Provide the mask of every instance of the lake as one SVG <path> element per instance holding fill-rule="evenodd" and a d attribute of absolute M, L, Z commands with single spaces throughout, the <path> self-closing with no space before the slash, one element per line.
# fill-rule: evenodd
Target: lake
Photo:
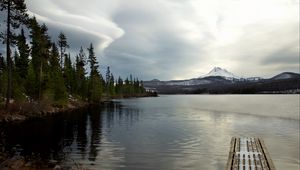
<path fill-rule="evenodd" d="M 300 162 L 299 155 L 299 109 L 300 95 L 161 95 L 160 97 L 148 98 L 137 98 L 116 100 L 106 103 L 102 108 L 91 108 L 74 112 L 61 114 L 49 117 L 29 120 L 18 124 L 7 125 L 1 129 L 0 149 L 13 154 L 26 156 L 31 155 L 37 155 L 43 160 L 59 164 L 63 167 L 71 167 L 79 164 L 90 169 L 104 170 L 119 169 L 138 170 L 142 169 L 165 170 L 193 170 L 224 169 L 226 165 L 231 137 L 259 137 L 263 138 L 273 161 L 277 169 L 298 170 Z"/>

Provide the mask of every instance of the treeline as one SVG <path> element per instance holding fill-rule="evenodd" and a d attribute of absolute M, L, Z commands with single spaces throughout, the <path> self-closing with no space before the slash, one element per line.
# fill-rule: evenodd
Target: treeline
<path fill-rule="evenodd" d="M 6 14 L 5 24 L 7 25 L 7 29 L 0 34 L 6 45 L 6 60 L 2 54 L 0 56 L 0 103 L 4 103 L 5 99 L 7 106 L 11 101 L 11 99 L 19 101 L 46 101 L 56 105 L 64 105 L 68 103 L 69 98 L 79 99 L 93 103 L 99 102 L 103 97 L 124 96 L 131 96 L 145 93 L 142 82 L 131 76 L 124 80 L 120 77 L 116 79 L 108 66 L 104 79 L 99 69 L 99 65 L 92 42 L 86 50 L 82 46 L 72 62 L 72 56 L 66 51 L 69 47 L 66 35 L 62 32 L 59 34 L 57 42 L 53 42 L 48 34 L 48 27 L 44 24 L 39 24 L 35 17 L 31 18 L 27 15 L 24 0 L 0 0 L 1 12 Z M 24 29 L 29 31 L 28 38 L 25 34 Z"/>

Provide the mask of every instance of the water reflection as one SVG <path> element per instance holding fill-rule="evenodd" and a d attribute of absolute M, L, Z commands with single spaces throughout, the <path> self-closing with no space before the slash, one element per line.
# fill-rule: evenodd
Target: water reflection
<path fill-rule="evenodd" d="M 162 96 L 158 98 L 141 98 L 121 100 L 106 103 L 101 107 L 92 107 L 75 112 L 61 114 L 47 118 L 31 120 L 19 124 L 9 125 L 1 129 L 0 144 L 5 151 L 26 156 L 39 155 L 46 161 L 56 161 L 64 167 L 74 167 L 74 162 L 90 169 L 104 170 L 115 169 L 130 170 L 139 169 L 162 169 L 166 170 L 179 169 L 185 170 L 198 169 L 224 169 L 227 159 L 229 142 L 232 136 L 246 136 L 263 137 L 277 169 L 297 169 L 299 165 L 299 96 L 270 95 L 258 96 L 254 95 L 250 96 L 229 96 L 225 95 L 217 96 L 207 96 L 203 95 L 179 96 Z M 277 107 L 273 107 L 275 101 Z"/>
<path fill-rule="evenodd" d="M 120 102 L 106 102 L 103 107 L 96 107 L 96 106 L 74 112 L 65 113 L 54 116 L 50 116 L 45 118 L 33 119 L 21 123 L 7 124 L 0 128 L 1 132 L 1 138 L 0 142 L 1 150 L 12 155 L 20 155 L 26 157 L 31 157 L 35 155 L 45 161 L 57 161 L 66 164 L 71 164 L 75 162 L 79 162 L 82 164 L 97 164 L 97 160 L 104 156 L 108 158 L 109 154 L 113 154 L 113 149 L 118 150 L 119 148 L 109 141 L 102 135 L 108 133 L 115 123 L 130 125 L 136 121 L 138 121 L 139 111 L 138 109 L 126 108 L 121 105 Z M 117 160 L 117 156 L 111 156 L 112 159 Z M 109 150 L 108 145 L 111 146 L 112 150 Z M 104 145 L 105 149 L 102 149 L 102 145 Z M 105 153 L 101 155 L 102 150 Z M 103 132 L 104 129 L 107 132 Z"/>
<path fill-rule="evenodd" d="M 123 126 L 123 125 L 127 126 L 131 126 L 136 122 L 139 120 L 139 115 L 141 111 L 141 109 L 135 108 L 133 107 L 123 106 L 118 102 L 108 102 L 110 103 L 106 103 L 105 107 L 103 108 L 102 113 L 104 115 L 106 115 L 105 124 L 106 122 L 106 128 L 109 129 L 116 125 L 114 124 L 117 123 L 117 126 Z"/>

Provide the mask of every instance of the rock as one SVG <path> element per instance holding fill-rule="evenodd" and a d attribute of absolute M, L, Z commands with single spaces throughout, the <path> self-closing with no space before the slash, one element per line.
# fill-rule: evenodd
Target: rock
<path fill-rule="evenodd" d="M 25 162 L 23 157 L 15 156 L 15 157 L 8 159 L 1 163 L 0 168 L 1 169 L 5 168 L 6 166 L 9 169 L 21 169 L 23 166 L 24 168 Z"/>
<path fill-rule="evenodd" d="M 61 170 L 62 168 L 58 165 L 57 164 L 54 168 L 54 170 Z"/>
<path fill-rule="evenodd" d="M 27 162 L 25 165 L 25 167 L 31 167 L 32 165 L 32 163 L 31 162 Z"/>

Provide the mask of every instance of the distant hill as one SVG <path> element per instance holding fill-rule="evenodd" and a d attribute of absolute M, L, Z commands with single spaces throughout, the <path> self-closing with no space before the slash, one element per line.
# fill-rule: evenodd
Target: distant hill
<path fill-rule="evenodd" d="M 264 79 L 260 77 L 241 78 L 226 70 L 218 67 L 215 67 L 207 74 L 198 78 L 189 79 L 185 80 L 180 80 L 160 81 L 156 79 L 149 81 L 144 81 L 144 86 L 148 88 L 155 89 L 158 93 L 163 94 L 201 94 L 205 93 L 212 94 L 245 94 L 268 93 L 300 93 L 300 74 L 288 72 L 281 73 L 268 79 Z"/>
<path fill-rule="evenodd" d="M 271 78 L 273 80 L 280 80 L 287 79 L 298 78 L 299 79 L 300 78 L 300 74 L 289 72 L 284 72 L 282 73 L 277 75 Z"/>

